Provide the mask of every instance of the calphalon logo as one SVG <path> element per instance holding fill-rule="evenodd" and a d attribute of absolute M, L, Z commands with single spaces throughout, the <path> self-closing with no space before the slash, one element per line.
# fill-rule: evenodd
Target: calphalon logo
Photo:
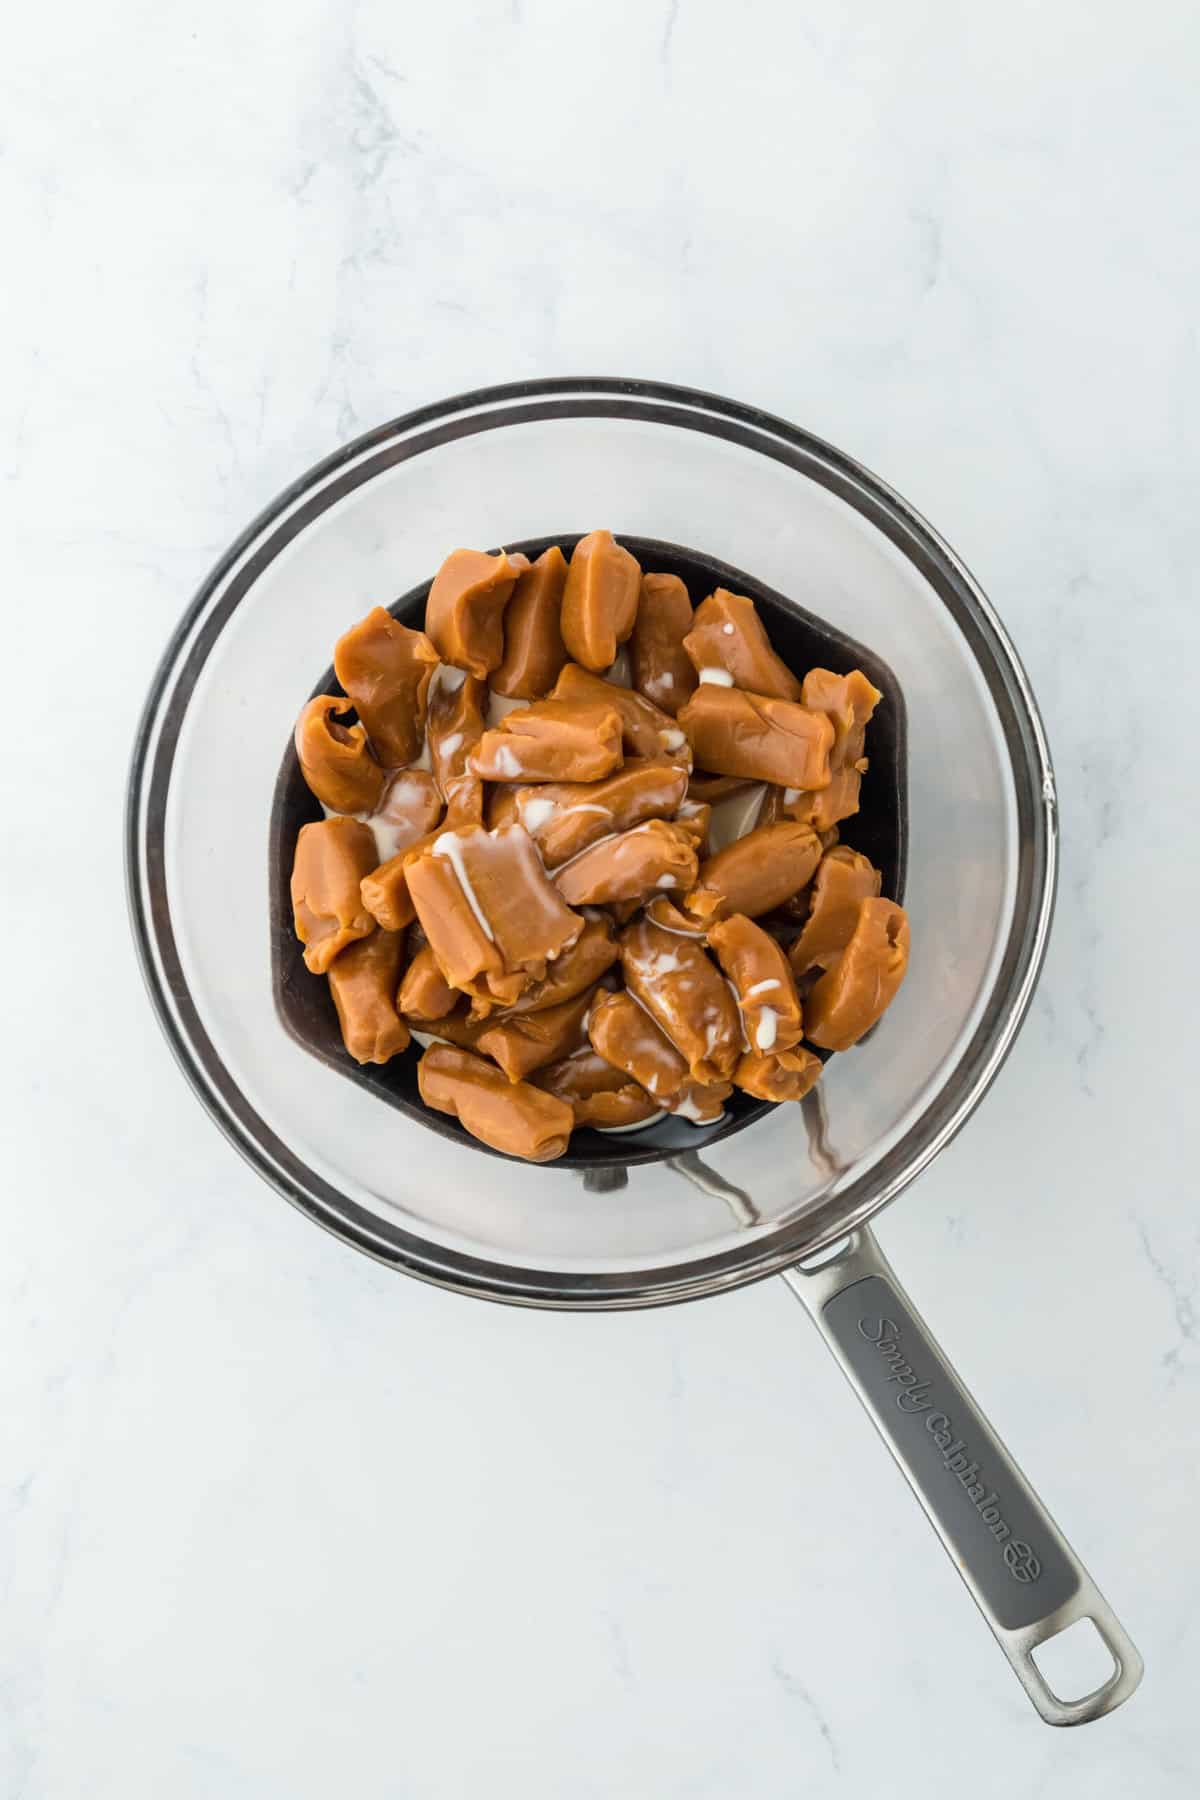
<path fill-rule="evenodd" d="M 953 1424 L 946 1413 L 935 1409 L 929 1394 L 931 1381 L 922 1379 L 909 1363 L 900 1343 L 901 1330 L 891 1319 L 863 1317 L 856 1322 L 860 1335 L 876 1349 L 888 1370 L 886 1381 L 897 1385 L 896 1404 L 905 1414 L 925 1414 L 924 1425 L 938 1446 L 947 1472 L 954 1476 L 1002 1551 L 1004 1563 L 1013 1579 L 1024 1585 L 1037 1581 L 1041 1573 L 1041 1562 L 1028 1543 L 1014 1536 L 999 1507 L 997 1494 L 981 1479 L 978 1462 L 970 1458 L 964 1440 L 955 1436 Z"/>

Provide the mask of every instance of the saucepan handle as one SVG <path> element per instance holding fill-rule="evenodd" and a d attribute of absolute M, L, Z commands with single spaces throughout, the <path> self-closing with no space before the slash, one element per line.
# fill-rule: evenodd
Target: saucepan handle
<path fill-rule="evenodd" d="M 787 1271 L 784 1277 L 811 1316 L 875 1424 L 963 1578 L 999 1644 L 1043 1720 L 1058 1727 L 1086 1723 L 1114 1710 L 1134 1693 L 1144 1670 L 1140 1655 L 1066 1540 L 945 1358 L 868 1230 L 860 1229 L 823 1262 Z M 1051 1689 L 1032 1656 L 1033 1649 L 1080 1619 L 1089 1619 L 1112 1655 L 1115 1670 L 1095 1691 L 1070 1701 L 1061 1700 Z"/>

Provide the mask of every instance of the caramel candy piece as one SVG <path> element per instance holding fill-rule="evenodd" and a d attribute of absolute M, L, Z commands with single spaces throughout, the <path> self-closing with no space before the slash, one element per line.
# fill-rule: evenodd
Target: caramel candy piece
<path fill-rule="evenodd" d="M 870 898 L 860 901 L 858 919 L 845 949 L 833 968 L 820 977 L 805 1001 L 805 1034 L 814 1045 L 839 1052 L 852 1046 L 877 1022 L 898 991 L 906 971 L 909 952 L 909 924 L 903 908 L 884 898 Z"/>
<path fill-rule="evenodd" d="M 722 969 L 736 991 L 746 1042 L 751 1051 L 765 1054 L 791 1049 L 801 1038 L 802 1016 L 792 972 L 779 944 L 744 914 L 736 914 L 709 928 L 708 943 L 715 952 Z"/>
<path fill-rule="evenodd" d="M 702 684 L 677 716 L 691 743 L 696 761 L 708 770 L 788 787 L 819 789 L 828 785 L 830 777 L 829 755 L 835 732 L 826 715 L 794 703 L 738 689 Z"/>
<path fill-rule="evenodd" d="M 374 869 L 361 883 L 361 900 L 367 911 L 384 930 L 400 931 L 413 922 L 415 912 L 408 886 L 408 869 L 414 859 L 432 847 L 442 830 L 437 828 L 400 851 Z"/>
<path fill-rule="evenodd" d="M 430 945 L 425 942 L 413 957 L 399 988 L 397 1008 L 401 1014 L 420 1023 L 442 1019 L 450 1015 L 461 996 L 447 984 Z"/>
<path fill-rule="evenodd" d="M 510 1083 L 501 1071 L 477 1055 L 446 1045 L 429 1046 L 418 1065 L 419 1092 L 426 1105 L 457 1118 L 471 1135 L 501 1152 L 535 1162 L 551 1161 L 565 1152 L 575 1120 L 571 1106 L 565 1101 L 527 1082 Z"/>
<path fill-rule="evenodd" d="M 630 688 L 603 680 L 574 664 L 566 664 L 556 683 L 550 698 L 575 708 L 587 703 L 609 705 L 616 709 L 620 718 L 623 752 L 628 757 L 651 759 L 665 756 L 690 768 L 691 755 L 686 735 L 667 714 Z"/>
<path fill-rule="evenodd" d="M 433 582 L 426 607 L 426 629 L 443 662 L 449 663 L 482 680 L 501 664 L 504 652 L 503 617 L 517 578 L 528 565 L 528 559 L 518 553 L 511 556 L 502 551 L 496 556 L 461 548 L 453 552 L 442 565 Z"/>
<path fill-rule="evenodd" d="M 704 670 L 719 670 L 731 679 L 719 685 L 733 686 L 760 695 L 793 702 L 801 701 L 802 685 L 773 650 L 752 600 L 719 588 L 696 610 L 693 626 L 683 645 L 702 682 Z"/>
<path fill-rule="evenodd" d="M 685 584 L 675 575 L 650 573 L 642 576 L 636 620 L 629 644 L 634 689 L 673 717 L 697 685 L 696 672 L 684 647 L 684 638 L 692 627 L 693 611 Z"/>
<path fill-rule="evenodd" d="M 472 795 L 481 809 L 482 790 L 477 778 L 469 772 L 467 764 L 484 731 L 488 689 L 484 680 L 443 667 L 429 699 L 427 735 L 433 774 L 448 806 L 460 795 Z"/>
<path fill-rule="evenodd" d="M 537 789 L 521 788 L 506 783 L 492 786 L 488 792 L 485 807 L 486 822 L 489 829 L 520 822 L 520 801 L 522 795 L 538 791 Z"/>
<path fill-rule="evenodd" d="M 546 1009 L 529 1013 L 497 1015 L 477 1026 L 477 1048 L 495 1061 L 511 1081 L 519 1081 L 535 1070 L 566 1056 L 585 1041 L 585 1021 L 592 1002 L 592 993 L 588 991 Z"/>
<path fill-rule="evenodd" d="M 517 824 L 490 833 L 481 828 L 444 833 L 406 869 L 409 893 L 429 943 L 449 985 L 484 1000 L 509 1006 L 531 982 L 543 980 L 548 966 L 582 934 L 584 920 L 570 909 L 548 880 L 529 835 Z"/>
<path fill-rule="evenodd" d="M 532 782 L 593 781 L 609 774 L 622 762 L 620 718 L 611 704 L 568 705 L 549 698 L 508 714 L 497 729 L 486 731 L 469 759 L 469 770 L 486 780 Z"/>
<path fill-rule="evenodd" d="M 455 784 L 447 806 L 444 823 L 446 829 L 457 830 L 475 826 L 482 826 L 484 822 L 485 798 L 484 782 L 472 775 Z"/>
<path fill-rule="evenodd" d="M 303 709 L 295 726 L 294 740 L 301 771 L 310 790 L 323 805 L 340 814 L 373 813 L 382 794 L 385 780 L 384 771 L 372 754 L 362 724 L 347 727 L 335 724 L 332 714 L 346 715 L 352 710 L 350 702 L 339 697 L 324 695 L 312 699 Z"/>
<path fill-rule="evenodd" d="M 572 554 L 566 578 L 561 617 L 562 636 L 570 656 L 586 669 L 601 671 L 611 666 L 620 647 L 632 633 L 637 610 L 641 571 L 633 555 L 616 543 L 609 531 L 594 531 L 581 538 Z"/>
<path fill-rule="evenodd" d="M 512 804 L 516 814 L 534 839 L 547 866 L 554 868 L 613 832 L 626 831 L 652 818 L 671 816 L 684 800 L 688 773 L 675 763 L 660 759 L 629 759 L 617 773 L 595 783 L 563 783 L 516 791 Z M 497 813 L 507 810 L 502 803 L 496 804 Z"/>
<path fill-rule="evenodd" d="M 342 949 L 375 931 L 375 921 L 363 905 L 359 884 L 376 863 L 376 847 L 371 831 L 357 820 L 340 816 L 304 825 L 298 835 L 291 881 L 291 894 L 296 935 L 304 946 L 304 961 L 312 973 L 323 974 Z"/>
<path fill-rule="evenodd" d="M 841 677 L 820 668 L 806 674 L 802 691 L 803 703 L 809 708 L 824 712 L 834 729 L 834 741 L 830 757 L 831 779 L 828 787 L 815 792 L 785 789 L 782 810 L 789 817 L 812 824 L 817 831 L 825 832 L 859 810 L 861 779 L 868 766 L 864 752 L 866 728 L 882 695 L 859 669 Z"/>
<path fill-rule="evenodd" d="M 359 1063 L 386 1064 L 392 1056 L 406 1049 L 411 1038 L 407 1024 L 397 1015 L 396 994 L 404 950 L 404 933 L 375 930 L 367 937 L 349 945 L 339 953 L 328 969 L 329 984 L 347 1051 Z"/>
<path fill-rule="evenodd" d="M 550 965 L 544 978 L 524 990 L 505 1016 L 521 1015 L 552 1007 L 594 987 L 597 982 L 617 960 L 619 953 L 610 922 L 604 916 L 586 920 L 578 939 Z M 486 1003 L 475 1002 L 472 1008 L 473 1015 L 478 1016 L 486 1007 Z"/>
<path fill-rule="evenodd" d="M 558 546 L 552 546 L 519 576 L 504 616 L 504 658 L 491 676 L 491 689 L 501 695 L 532 700 L 548 693 L 567 659 L 560 623 L 567 572 L 566 560 Z"/>
<path fill-rule="evenodd" d="M 660 1107 L 641 1087 L 590 1049 L 585 1049 L 538 1071 L 532 1078 L 534 1084 L 566 1101 L 573 1108 L 575 1127 L 590 1126 L 600 1130 L 621 1128 L 648 1121 L 660 1113 Z"/>
<path fill-rule="evenodd" d="M 795 976 L 802 976 L 815 967 L 829 970 L 847 946 L 856 925 L 861 901 L 880 895 L 881 877 L 868 858 L 843 845 L 827 852 L 822 858 L 812 885 L 806 922 L 789 952 L 789 961 Z"/>
<path fill-rule="evenodd" d="M 773 1102 L 799 1100 L 814 1086 L 821 1076 L 823 1065 L 820 1059 L 802 1046 L 771 1054 L 748 1053 L 742 1056 L 734 1071 L 733 1079 L 736 1086 L 759 1098 Z"/>
<path fill-rule="evenodd" d="M 403 768 L 392 776 L 379 807 L 370 820 L 380 854 L 391 857 L 410 847 L 433 830 L 442 819 L 443 807 L 442 798 L 433 775 L 424 770 Z"/>
<path fill-rule="evenodd" d="M 732 1091 L 728 1082 L 700 1083 L 693 1079 L 684 1058 L 649 1016 L 628 993 L 619 992 L 596 1004 L 589 1021 L 589 1036 L 596 1051 L 616 1069 L 631 1077 L 665 1111 L 681 1114 L 698 1124 L 711 1122 L 721 1116 L 723 1102 Z"/>
<path fill-rule="evenodd" d="M 338 640 L 334 653 L 335 674 L 356 708 L 378 760 L 388 767 L 408 764 L 420 753 L 430 679 L 438 662 L 437 652 L 426 634 L 398 623 L 384 608 L 377 606 Z"/>
<path fill-rule="evenodd" d="M 710 804 L 687 799 L 680 806 L 674 820 L 675 824 L 689 836 L 699 858 L 707 853 L 713 808 Z"/>
<path fill-rule="evenodd" d="M 676 826 L 657 819 L 599 841 L 568 862 L 554 877 L 556 886 L 570 905 L 602 905 L 625 900 L 639 901 L 659 889 L 687 891 L 695 880 L 699 861 L 687 833 Z"/>
<path fill-rule="evenodd" d="M 688 918 L 664 895 L 658 895 L 648 901 L 645 907 L 646 917 L 668 931 L 704 942 L 708 926 L 703 922 Z"/>
<path fill-rule="evenodd" d="M 628 990 L 646 1009 L 688 1063 L 693 1080 L 706 1086 L 729 1078 L 741 1048 L 741 1026 L 737 1009 L 727 984 L 697 942 L 669 932 L 643 917 L 628 927 L 620 939 L 621 963 Z"/>
<path fill-rule="evenodd" d="M 702 863 L 696 887 L 686 895 L 684 906 L 688 912 L 711 923 L 739 912 L 751 919 L 774 909 L 805 885 L 817 867 L 821 854 L 819 840 L 809 827 L 790 822 L 758 827 Z"/>

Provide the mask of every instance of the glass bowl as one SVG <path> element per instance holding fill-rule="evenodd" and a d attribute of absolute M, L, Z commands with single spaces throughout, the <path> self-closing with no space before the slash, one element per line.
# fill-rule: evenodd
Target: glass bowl
<path fill-rule="evenodd" d="M 998 1069 L 1027 1009 L 1049 932 L 1055 876 L 1055 794 L 1045 739 L 1025 675 L 994 613 L 961 562 L 906 503 L 851 459 L 786 422 L 716 397 L 650 382 L 560 379 L 493 388 L 424 408 L 372 431 L 318 465 L 271 504 L 222 558 L 187 611 L 154 680 L 135 746 L 126 832 L 133 927 L 150 992 L 171 1045 L 199 1096 L 232 1142 L 280 1193 L 358 1248 L 422 1278 L 498 1299 L 557 1306 L 610 1307 L 692 1298 L 782 1270 L 861 1223 L 898 1194 L 965 1121 Z M 590 1167 L 528 1166 L 484 1154 L 456 1135 L 430 1131 L 305 1049 L 284 1026 L 272 987 L 269 838 L 275 785 L 296 713 L 348 623 L 426 582 L 451 546 L 507 544 L 596 527 L 667 542 L 732 566 L 870 650 L 893 674 L 907 713 L 907 891 L 913 946 L 908 978 L 882 1026 L 852 1052 L 833 1058 L 810 1100 L 769 1110 L 732 1135 L 686 1137 L 663 1159 Z"/>

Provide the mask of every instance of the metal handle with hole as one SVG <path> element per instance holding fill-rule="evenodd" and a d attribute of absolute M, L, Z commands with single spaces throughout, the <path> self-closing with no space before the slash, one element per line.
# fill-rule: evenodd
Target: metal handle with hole
<path fill-rule="evenodd" d="M 783 1276 L 819 1328 L 927 1514 L 1015 1672 L 1044 1721 L 1057 1727 L 1085 1723 L 1114 1710 L 1132 1695 L 1142 1678 L 1143 1661 L 1113 1612 L 940 1350 L 901 1287 L 871 1232 L 861 1228 L 824 1262 L 787 1271 Z M 1090 1619 L 1114 1660 L 1114 1673 L 1094 1692 L 1067 1702 L 1055 1695 L 1032 1657 L 1033 1649 L 1080 1619 Z"/>

